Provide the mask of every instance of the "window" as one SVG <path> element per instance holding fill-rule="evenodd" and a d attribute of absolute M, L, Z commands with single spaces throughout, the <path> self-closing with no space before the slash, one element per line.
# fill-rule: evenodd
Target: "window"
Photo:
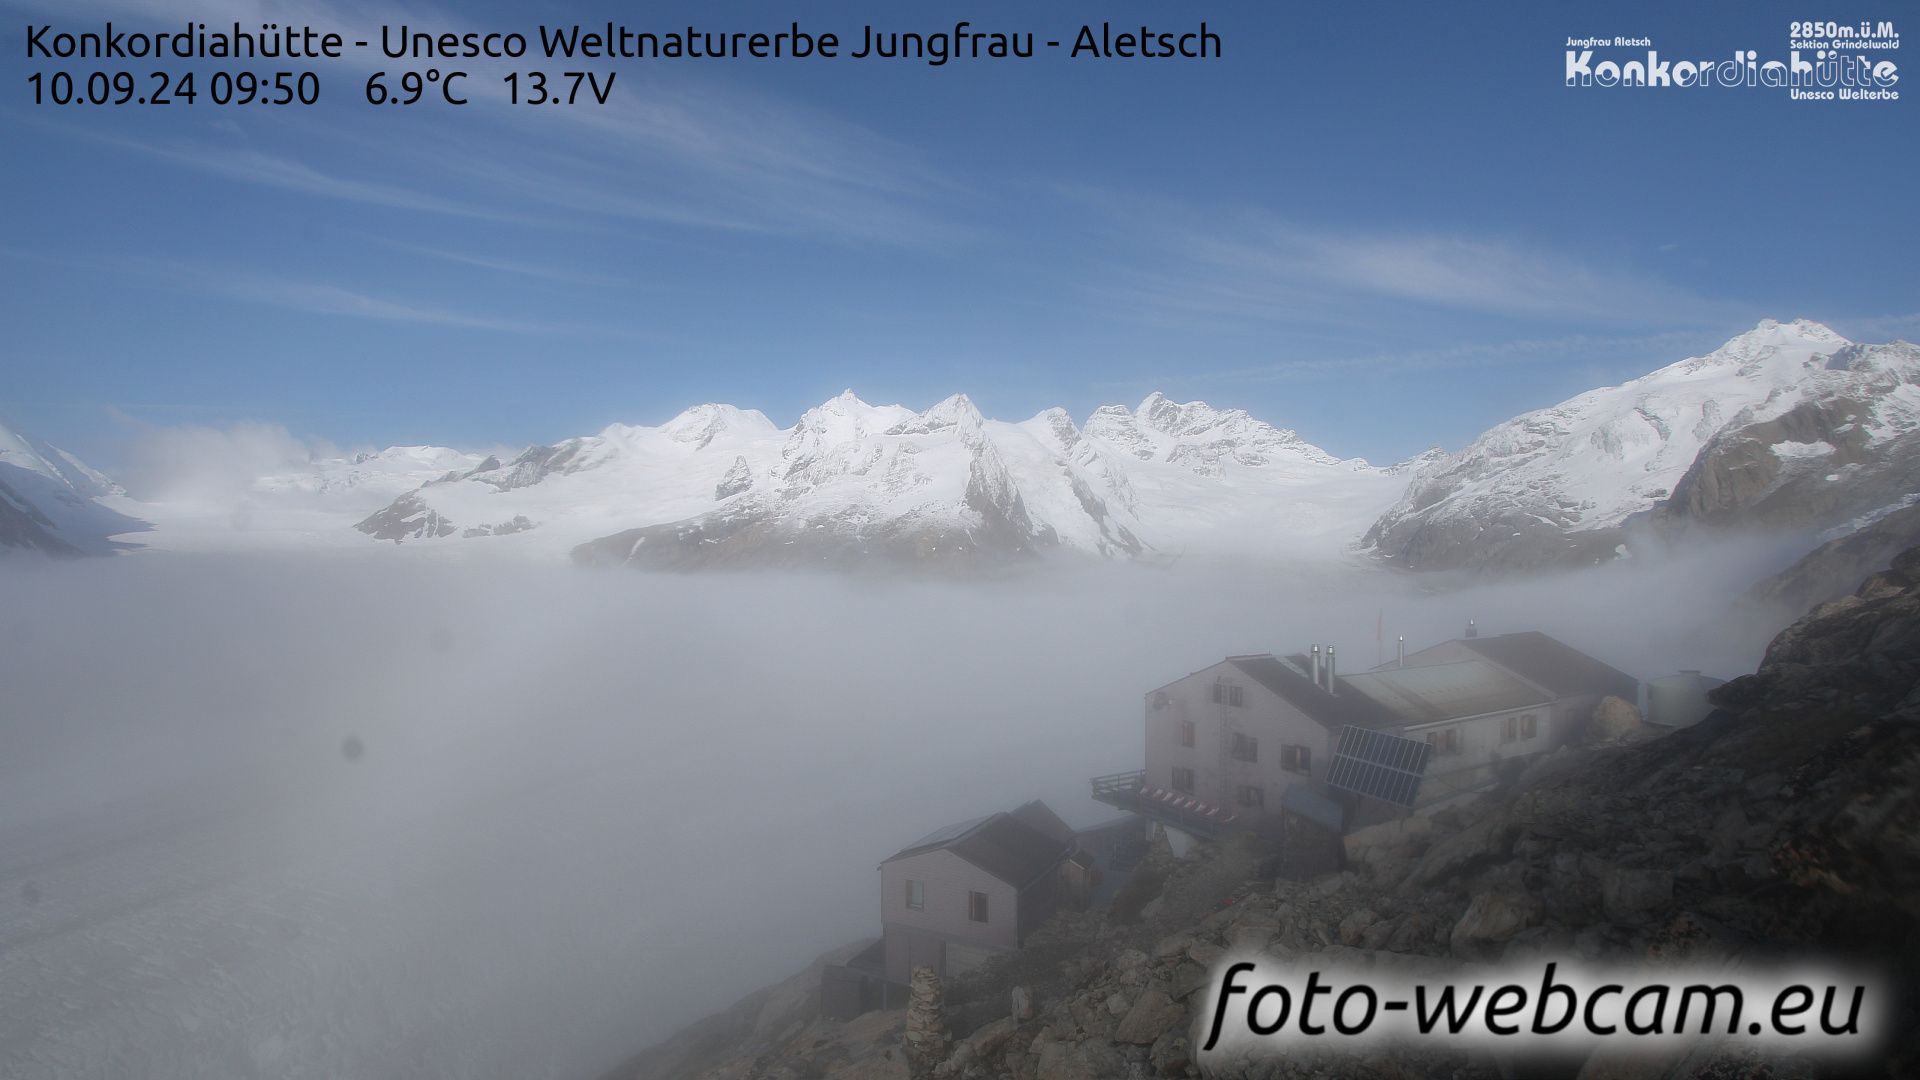
<path fill-rule="evenodd" d="M 905 903 L 907 908 L 916 911 L 924 909 L 924 882 L 908 879 L 905 883 Z"/>
<path fill-rule="evenodd" d="M 1507 743 L 1516 741 L 1519 737 L 1519 716 L 1509 716 L 1504 719 L 1501 741 Z"/>
<path fill-rule="evenodd" d="M 1520 739 L 1534 739 L 1538 733 L 1536 714 L 1525 714 L 1520 717 Z"/>
<path fill-rule="evenodd" d="M 1282 768 L 1287 771 L 1303 774 L 1311 774 L 1310 747 L 1302 745 L 1283 745 L 1281 762 Z"/>
<path fill-rule="evenodd" d="M 1451 755 L 1460 753 L 1459 730 L 1454 727 L 1426 733 L 1426 741 L 1434 755 Z"/>
<path fill-rule="evenodd" d="M 1188 794 L 1193 794 L 1195 788 L 1193 771 L 1189 768 L 1181 767 L 1174 767 L 1171 771 L 1171 786 L 1176 791 Z"/>
<path fill-rule="evenodd" d="M 968 895 L 968 916 L 971 921 L 985 923 L 989 922 L 989 900 L 988 895 L 982 892 L 970 891 Z"/>
<path fill-rule="evenodd" d="M 1238 708 L 1244 704 L 1243 688 L 1239 685 L 1217 680 L 1212 686 L 1211 699 L 1214 703 L 1221 703 Z"/>
<path fill-rule="evenodd" d="M 1254 762 L 1258 760 L 1258 742 L 1256 738 L 1240 733 L 1234 733 L 1232 743 L 1231 754 L 1234 759 L 1245 762 Z"/>
<path fill-rule="evenodd" d="M 1194 723 L 1190 721 L 1180 721 L 1178 729 L 1179 746 L 1193 748 L 1196 744 L 1196 728 Z"/>
<path fill-rule="evenodd" d="M 1240 785 L 1237 790 L 1237 800 L 1240 806 L 1261 810 L 1264 806 L 1264 790 L 1261 786 L 1247 785 Z"/>

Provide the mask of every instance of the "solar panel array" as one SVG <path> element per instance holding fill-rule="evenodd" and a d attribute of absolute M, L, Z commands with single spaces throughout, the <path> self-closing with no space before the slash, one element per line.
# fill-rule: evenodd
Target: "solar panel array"
<path fill-rule="evenodd" d="M 1431 749 L 1425 742 L 1349 725 L 1343 728 L 1325 782 L 1331 787 L 1407 807 L 1412 807 L 1422 781 Z"/>

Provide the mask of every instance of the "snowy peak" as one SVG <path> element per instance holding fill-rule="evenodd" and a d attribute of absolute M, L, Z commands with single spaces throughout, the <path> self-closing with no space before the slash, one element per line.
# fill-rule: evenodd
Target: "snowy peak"
<path fill-rule="evenodd" d="M 109 552 L 123 546 L 111 537 L 145 529 L 146 523 L 105 507 L 97 500 L 124 497 L 123 489 L 69 453 L 29 436 L 0 426 L 0 549 L 27 549 L 60 556 Z"/>
<path fill-rule="evenodd" d="M 1082 433 L 1069 414 L 1062 408 L 1054 407 L 1042 411 L 1019 426 L 1062 458 L 1070 457 L 1081 442 Z"/>
<path fill-rule="evenodd" d="M 790 431 L 789 446 L 801 447 L 829 442 L 846 442 L 881 433 L 918 415 L 901 406 L 873 406 L 862 400 L 849 389 L 829 400 L 804 412 Z"/>
<path fill-rule="evenodd" d="M 1753 329 L 1729 339 L 1725 344 L 1702 356 L 1686 358 L 1630 383 L 1652 383 L 1724 372 L 1728 370 L 1743 377 L 1765 376 L 1777 380 L 1791 380 L 1814 359 L 1845 347 L 1849 341 L 1825 325 L 1804 319 L 1783 323 L 1768 319 L 1761 322 Z"/>
<path fill-rule="evenodd" d="M 1785 322 L 1764 318 L 1754 328 L 1731 339 L 1716 352 L 1731 355 L 1749 354 L 1763 350 L 1804 345 L 1831 348 L 1847 344 L 1848 340 L 1824 324 L 1804 318 L 1798 318 Z"/>
<path fill-rule="evenodd" d="M 762 438 L 775 433 L 777 429 L 764 414 L 756 410 L 743 410 L 727 404 L 703 404 L 684 411 L 662 426 L 661 431 L 671 440 L 692 445 L 696 449 L 704 448 L 716 439 L 729 435 L 747 438 Z"/>
<path fill-rule="evenodd" d="M 1911 346 L 1900 343 L 1860 346 L 1816 321 L 1785 322 L 1766 320 L 1704 355 L 1687 358 L 1617 386 L 1598 389 L 1496 425 L 1459 452 L 1419 468 L 1403 498 L 1369 529 L 1366 542 L 1380 554 L 1410 568 L 1520 568 L 1613 558 L 1629 519 L 1663 507 L 1681 494 L 1694 515 L 1747 506 L 1775 494 L 1782 481 L 1803 472 L 1845 483 L 1847 475 L 1813 467 L 1779 468 L 1781 455 L 1808 457 L 1795 447 L 1847 443 L 1863 463 L 1882 452 L 1875 448 L 1920 422 L 1913 385 L 1920 377 Z M 1802 505 L 1847 501 L 1825 494 Z M 1898 483 L 1881 472 L 1874 491 Z"/>
<path fill-rule="evenodd" d="M 1157 391 L 1150 394 L 1142 401 L 1135 414 L 1141 425 L 1177 438 L 1202 434 L 1229 426 L 1245 428 L 1252 420 L 1244 411 L 1236 410 L 1224 413 L 1200 401 L 1176 403 Z"/>
<path fill-rule="evenodd" d="M 125 494 L 122 489 L 102 474 L 86 465 L 67 452 L 42 441 L 0 426 L 0 463 L 37 474 L 82 498 Z"/>
<path fill-rule="evenodd" d="M 1217 478 L 1234 468 L 1317 467 L 1342 464 L 1337 458 L 1301 439 L 1294 431 L 1276 428 L 1239 409 L 1220 410 L 1200 401 L 1177 403 L 1156 391 L 1145 398 L 1136 411 L 1119 406 L 1101 407 L 1089 419 L 1083 433 L 1088 440 L 1144 461 L 1161 461 L 1179 465 L 1197 474 Z M 1357 460 L 1343 464 L 1365 469 L 1365 462 Z"/>
<path fill-rule="evenodd" d="M 964 428 L 977 433 L 984 422 L 984 418 L 965 394 L 954 394 L 927 410 L 894 426 L 887 433 L 893 435 L 927 434 Z"/>

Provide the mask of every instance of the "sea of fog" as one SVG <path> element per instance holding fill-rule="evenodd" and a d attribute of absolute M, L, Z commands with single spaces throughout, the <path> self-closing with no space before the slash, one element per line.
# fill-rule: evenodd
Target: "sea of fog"
<path fill-rule="evenodd" d="M 12 1077 L 586 1077 L 837 945 L 877 933 L 879 859 L 934 827 L 1041 796 L 1076 824 L 1109 816 L 1085 795 L 1088 776 L 1140 766 L 1143 692 L 1227 655 L 1336 643 L 1345 671 L 1368 665 L 1402 633 L 1413 648 L 1456 634 L 1471 616 L 1486 633 L 1542 628 L 1643 678 L 1689 667 L 1730 676 L 1750 669 L 1778 621 L 1730 615 L 1731 600 L 1773 554 L 1759 551 L 1682 563 L 1633 564 L 1497 587 L 1453 589 L 1379 571 L 1102 568 L 964 585 L 793 575 L 682 577 L 423 559 L 140 556 L 59 564 L 0 559 L 0 1075 Z"/>

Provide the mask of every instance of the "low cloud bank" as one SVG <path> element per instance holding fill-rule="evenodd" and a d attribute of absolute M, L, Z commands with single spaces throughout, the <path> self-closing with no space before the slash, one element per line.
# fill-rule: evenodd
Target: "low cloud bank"
<path fill-rule="evenodd" d="M 1751 668 L 1772 626 L 1728 616 L 1739 592 L 1776 553 L 1759 546 L 1469 590 L 1433 591 L 1429 579 L 1344 569 L 1308 573 L 1111 567 L 970 587 L 808 576 L 674 577 L 503 564 L 443 566 L 420 560 L 142 557 L 66 566 L 0 566 L 0 739 L 0 944 L 17 976 L 0 989 L 0 1073 L 179 1076 L 265 1073 L 517 1077 L 589 1075 L 743 992 L 786 975 L 826 948 L 876 932 L 878 860 L 930 828 L 1041 796 L 1079 823 L 1106 816 L 1085 794 L 1087 776 L 1139 766 L 1143 693 L 1227 654 L 1337 644 L 1346 669 L 1457 633 L 1473 617 L 1485 633 L 1541 628 L 1644 678 L 1687 667 L 1730 676 Z M 288 449 L 267 431 L 225 445 L 271 455 Z"/>
<path fill-rule="evenodd" d="M 147 428 L 135 437 L 121 481 L 135 499 L 169 502 L 230 502 L 245 493 L 257 478 L 304 464 L 316 455 L 331 454 L 331 446 L 296 437 L 280 424 L 246 420 L 223 429 L 197 425 Z"/>

